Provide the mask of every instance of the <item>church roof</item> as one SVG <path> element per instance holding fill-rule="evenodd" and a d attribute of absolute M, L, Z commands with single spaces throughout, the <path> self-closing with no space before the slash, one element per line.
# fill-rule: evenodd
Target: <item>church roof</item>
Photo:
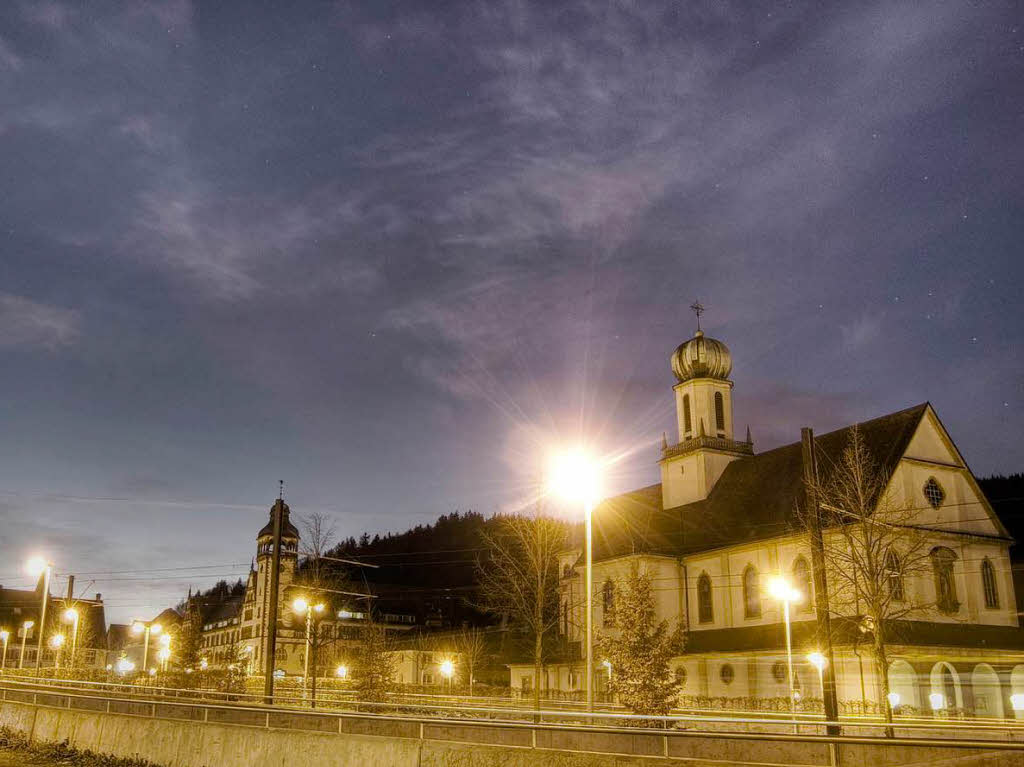
<path fill-rule="evenodd" d="M 287 504 L 284 504 L 284 511 L 282 523 L 282 538 L 293 538 L 297 539 L 300 537 L 298 529 L 291 522 L 289 516 L 290 510 Z M 270 519 L 266 525 L 259 531 L 257 538 L 273 535 L 273 515 L 274 507 L 270 508 Z"/>
<path fill-rule="evenodd" d="M 751 457 L 738 459 L 728 465 L 706 499 L 670 509 L 663 509 L 660 483 L 611 498 L 600 504 L 594 512 L 594 559 L 598 560 L 638 553 L 678 555 L 775 537 L 800 524 L 796 516 L 797 505 L 804 498 L 802 443 L 796 442 Z M 858 425 L 867 450 L 882 472 L 888 474 L 895 470 L 928 407 L 923 403 Z M 837 459 L 848 442 L 852 426 L 815 437 L 820 472 Z"/>

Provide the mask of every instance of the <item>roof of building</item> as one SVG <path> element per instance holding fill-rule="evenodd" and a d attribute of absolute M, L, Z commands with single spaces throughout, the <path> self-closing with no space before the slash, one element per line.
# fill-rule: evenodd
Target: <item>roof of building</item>
<path fill-rule="evenodd" d="M 298 529 L 291 522 L 289 517 L 290 513 L 290 509 L 287 504 L 283 504 L 282 535 L 283 538 L 293 538 L 297 539 L 300 537 Z M 270 519 L 266 525 L 260 530 L 257 537 L 260 538 L 273 535 L 273 514 L 276 503 L 271 508 L 269 513 Z"/>
<path fill-rule="evenodd" d="M 798 525 L 797 509 L 804 492 L 802 445 L 797 442 L 746 458 L 736 459 L 728 465 L 705 500 L 663 510 L 661 485 L 657 484 L 607 499 L 594 512 L 594 558 L 598 560 L 638 553 L 677 555 L 774 537 Z M 928 402 L 858 424 L 866 449 L 883 474 L 888 475 L 896 468 L 928 407 Z M 836 460 L 847 445 L 853 425 L 815 437 L 820 475 Z"/>
<path fill-rule="evenodd" d="M 201 617 L 202 625 L 207 625 L 229 620 L 237 617 L 241 611 L 243 600 L 241 596 L 227 598 L 217 602 L 203 606 L 201 613 Z"/>

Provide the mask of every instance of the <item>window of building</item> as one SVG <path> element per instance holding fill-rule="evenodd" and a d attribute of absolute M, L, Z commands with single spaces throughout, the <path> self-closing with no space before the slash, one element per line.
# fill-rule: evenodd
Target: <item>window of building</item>
<path fill-rule="evenodd" d="M 889 593 L 894 600 L 899 601 L 904 601 L 905 597 L 902 562 L 897 554 L 890 550 L 885 557 L 885 570 Z"/>
<path fill-rule="evenodd" d="M 759 580 L 757 571 L 752 565 L 748 565 L 743 574 L 743 581 L 744 614 L 745 618 L 757 618 L 761 617 L 761 597 L 759 587 Z"/>
<path fill-rule="evenodd" d="M 716 429 L 720 436 L 724 436 L 725 426 L 724 399 L 721 392 L 716 392 L 714 396 L 715 417 L 716 425 Z"/>
<path fill-rule="evenodd" d="M 720 678 L 723 684 L 728 685 L 732 683 L 735 677 L 735 673 L 731 664 L 726 663 L 721 666 L 720 673 Z"/>
<path fill-rule="evenodd" d="M 697 584 L 698 606 L 698 618 L 700 623 L 710 623 L 714 621 L 712 594 L 712 588 L 710 576 L 705 572 L 700 575 Z"/>
<path fill-rule="evenodd" d="M 813 585 L 810 568 L 807 561 L 803 556 L 799 556 L 795 561 L 793 565 L 793 580 L 795 588 L 801 593 L 802 597 L 799 603 L 798 609 L 805 612 L 812 610 L 814 606 L 813 593 Z"/>
<path fill-rule="evenodd" d="M 773 679 L 778 683 L 782 683 L 786 681 L 787 677 L 787 667 L 785 663 L 781 661 L 776 661 L 772 666 L 771 671 Z"/>
<path fill-rule="evenodd" d="M 936 510 L 940 508 L 943 503 L 946 496 L 945 492 L 939 483 L 933 477 L 929 477 L 923 488 L 924 495 L 928 503 Z"/>
<path fill-rule="evenodd" d="M 985 558 L 982 563 L 981 568 L 985 605 L 989 609 L 995 609 L 999 607 L 999 601 L 994 567 L 989 559 Z"/>
<path fill-rule="evenodd" d="M 692 424 L 689 395 L 687 394 L 683 396 L 683 409 L 684 431 L 687 434 L 691 433 L 692 429 Z"/>
<path fill-rule="evenodd" d="M 957 597 L 954 574 L 954 563 L 957 555 L 950 549 L 945 547 L 936 547 L 931 552 L 931 557 L 935 584 L 936 598 L 936 606 L 942 613 L 956 613 L 960 607 Z"/>
<path fill-rule="evenodd" d="M 615 624 L 615 590 L 614 583 L 610 580 L 606 580 L 603 587 L 602 592 L 603 623 L 604 627 L 613 627 Z"/>

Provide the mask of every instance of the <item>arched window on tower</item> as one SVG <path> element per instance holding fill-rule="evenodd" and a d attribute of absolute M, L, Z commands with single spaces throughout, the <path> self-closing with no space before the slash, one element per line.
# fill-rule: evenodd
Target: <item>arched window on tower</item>
<path fill-rule="evenodd" d="M 761 600 L 760 596 L 758 572 L 752 565 L 748 565 L 743 574 L 744 618 L 757 618 L 761 617 Z"/>
<path fill-rule="evenodd" d="M 810 568 L 807 561 L 803 556 L 799 556 L 795 561 L 793 565 L 793 580 L 795 588 L 801 593 L 802 599 L 800 600 L 798 609 L 805 612 L 813 609 L 813 586 Z"/>
<path fill-rule="evenodd" d="M 606 580 L 603 586 L 602 595 L 603 621 L 604 627 L 613 627 L 615 624 L 615 588 L 614 583 L 610 580 Z"/>
<path fill-rule="evenodd" d="M 994 567 L 989 559 L 985 558 L 982 563 L 981 568 L 985 605 L 989 609 L 995 609 L 999 607 L 999 601 Z"/>
<path fill-rule="evenodd" d="M 682 401 L 684 434 L 687 435 L 691 434 L 692 430 L 692 422 L 690 404 L 690 399 L 688 394 L 685 394 Z"/>
<path fill-rule="evenodd" d="M 721 392 L 716 392 L 714 396 L 715 417 L 716 425 L 716 429 L 720 436 L 724 436 L 725 428 L 724 399 Z"/>
<path fill-rule="evenodd" d="M 708 574 L 705 572 L 700 575 L 697 584 L 698 606 L 698 618 L 700 623 L 711 623 L 714 619 L 713 611 L 712 590 L 711 580 Z"/>

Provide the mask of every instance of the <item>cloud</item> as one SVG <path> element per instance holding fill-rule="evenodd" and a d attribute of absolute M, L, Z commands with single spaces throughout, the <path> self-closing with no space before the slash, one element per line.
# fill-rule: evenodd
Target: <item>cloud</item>
<path fill-rule="evenodd" d="M 40 303 L 27 298 L 6 293 L 0 293 L 0 348 L 29 347 L 42 347 L 53 351 L 76 342 L 80 334 L 80 316 L 77 311 L 61 307 Z"/>
<path fill-rule="evenodd" d="M 840 330 L 843 346 L 849 351 L 856 351 L 876 340 L 881 334 L 883 317 L 878 314 L 865 314 L 856 318 L 852 323 L 841 325 Z"/>

